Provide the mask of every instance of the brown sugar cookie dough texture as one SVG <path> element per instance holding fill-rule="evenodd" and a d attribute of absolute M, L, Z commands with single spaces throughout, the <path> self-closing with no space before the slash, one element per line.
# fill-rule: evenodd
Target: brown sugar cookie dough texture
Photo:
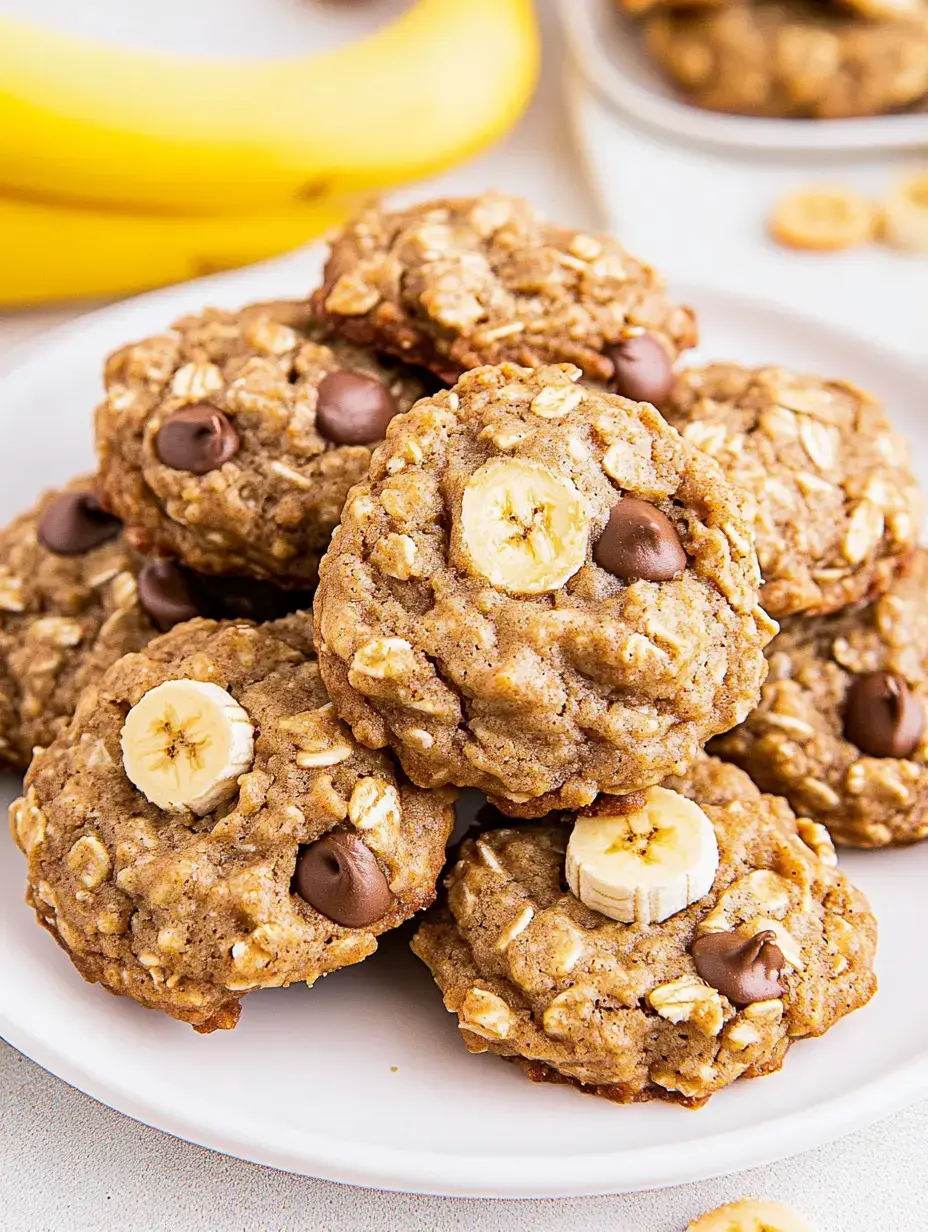
<path fill-rule="evenodd" d="M 446 902 L 428 913 L 411 943 L 415 953 L 429 966 L 469 1049 L 518 1060 L 534 1080 L 562 1081 L 620 1103 L 664 1098 L 696 1107 L 737 1078 L 763 1075 L 779 1069 L 792 1042 L 820 1034 L 873 996 L 876 923 L 864 898 L 837 869 L 834 851 L 823 827 L 795 817 L 783 799 L 762 795 L 744 774 L 703 757 L 684 778 L 626 798 L 602 797 L 584 813 L 481 834 L 464 842 L 446 881 Z"/>
<path fill-rule="evenodd" d="M 802 0 L 762 0 L 756 3 L 693 11 L 659 11 L 645 18 L 645 41 L 650 53 L 693 103 L 707 109 L 753 115 L 827 118 L 876 115 L 906 107 L 928 93 L 928 5 L 922 5 L 906 20 L 869 20 L 836 4 Z"/>
<path fill-rule="evenodd" d="M 73 481 L 67 488 L 46 492 L 34 507 L 0 531 L 0 769 L 19 771 L 28 766 L 34 747 L 48 745 L 70 716 L 82 688 L 122 655 L 141 647 L 157 633 L 157 624 L 140 599 L 137 579 L 144 562 L 124 540 L 121 523 L 100 508 L 90 476 Z"/>
<path fill-rule="evenodd" d="M 425 400 L 391 425 L 386 443 L 375 452 L 369 479 L 355 487 L 321 570 L 315 613 L 321 669 L 336 708 L 365 745 L 394 747 L 414 782 L 478 787 L 495 796 L 503 809 L 540 817 L 552 808 L 588 804 L 599 790 L 626 791 L 651 784 L 686 766 L 709 735 L 732 727 L 754 706 L 766 669 L 762 649 L 777 628 L 757 604 L 759 574 L 744 494 L 727 483 L 714 461 L 684 441 L 652 407 L 586 387 L 571 366 L 529 370 L 506 364 L 466 373 L 455 388 Z"/>
<path fill-rule="evenodd" d="M 716 458 L 731 481 L 746 489 L 754 499 L 756 544 L 763 578 L 761 604 L 775 619 L 793 612 L 824 613 L 871 598 L 885 591 L 915 548 L 922 515 L 922 499 L 909 465 L 907 445 L 892 429 L 879 402 L 847 383 L 803 376 L 775 367 L 752 369 L 721 363 L 680 372 L 664 413 L 689 441 Z"/>
<path fill-rule="evenodd" d="M 741 726 L 715 742 L 716 752 L 742 766 L 761 787 L 787 797 L 794 808 L 826 824 L 836 842 L 854 846 L 878 847 L 928 838 L 928 730 L 925 719 L 928 702 L 928 550 L 921 548 L 915 558 L 914 567 L 874 604 L 821 618 L 790 620 L 769 648 L 770 672 L 758 706 Z"/>
<path fill-rule="evenodd" d="M 315 583 L 318 561 L 338 520 L 348 489 L 366 473 L 372 449 L 395 413 L 408 409 L 426 388 L 419 376 L 400 364 L 328 335 L 304 304 L 286 302 L 254 305 L 236 313 L 213 310 L 179 320 L 170 331 L 121 349 L 108 360 L 105 371 L 106 396 L 97 411 L 96 432 L 101 484 L 108 506 L 125 521 L 127 537 L 144 553 L 176 557 L 195 570 L 212 574 L 242 574 L 297 587 Z"/>
<path fill-rule="evenodd" d="M 670 301 L 658 273 L 626 252 L 615 240 L 559 227 L 539 219 L 525 201 L 490 192 L 484 196 L 430 202 L 397 212 L 373 209 L 349 224 L 333 243 L 323 286 L 313 297 L 314 306 L 347 337 L 398 354 L 452 382 L 464 370 L 505 360 L 532 367 L 547 363 L 572 362 L 589 378 L 606 383 L 630 398 L 659 404 L 669 389 L 672 362 L 680 351 L 697 343 L 693 312 Z"/>
<path fill-rule="evenodd" d="M 378 936 L 431 902 L 453 820 L 453 792 L 412 789 L 397 773 L 389 756 L 358 747 L 329 704 L 312 653 L 307 618 L 294 616 L 263 626 L 194 620 L 120 660 L 81 696 L 73 722 L 29 768 L 24 797 L 11 807 L 11 832 L 28 859 L 28 900 L 84 978 L 207 1031 L 236 1025 L 240 999 L 250 990 L 314 979 L 372 954 Z"/>

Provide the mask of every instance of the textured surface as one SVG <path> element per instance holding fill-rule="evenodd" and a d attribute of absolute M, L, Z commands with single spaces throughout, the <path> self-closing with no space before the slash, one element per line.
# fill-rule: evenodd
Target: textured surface
<path fill-rule="evenodd" d="M 421 792 L 398 780 L 389 757 L 356 746 L 331 710 L 311 653 L 306 616 L 261 626 L 192 621 L 116 664 L 82 696 L 72 724 L 29 768 L 24 801 L 11 809 L 11 829 L 29 861 L 29 898 L 39 918 L 87 979 L 193 1024 L 202 1032 L 236 1025 L 240 998 L 251 989 L 308 981 L 368 956 L 376 947 L 376 936 L 430 903 L 453 822 L 452 792 Z M 239 779 L 237 795 L 205 816 L 161 811 L 132 786 L 123 768 L 119 737 L 127 714 L 142 696 L 168 679 L 208 681 L 230 692 L 257 729 L 254 763 Z M 377 923 L 361 928 L 342 928 L 291 891 L 298 849 L 335 830 L 356 832 L 378 859 L 395 899 Z"/>
<path fill-rule="evenodd" d="M 143 561 L 121 535 L 79 554 L 63 555 L 49 551 L 36 537 L 40 518 L 59 493 L 47 492 L 33 509 L 23 514 L 0 533 L 0 768 L 23 770 L 29 762 L 33 747 L 48 745 L 71 714 L 81 689 L 123 654 L 141 648 L 157 631 L 139 604 L 136 577 Z M 92 478 L 76 479 L 67 490 L 77 492 L 93 491 Z"/>
<path fill-rule="evenodd" d="M 717 740 L 717 752 L 743 766 L 763 789 L 784 794 L 796 808 L 827 825 L 836 841 L 868 848 L 918 840 L 928 835 L 924 812 L 928 791 L 928 738 L 925 733 L 909 757 L 868 756 L 846 738 L 842 725 L 849 686 L 862 672 L 885 671 L 901 675 L 918 707 L 928 707 L 928 612 L 925 597 L 928 580 L 928 550 L 922 549 L 915 556 L 912 572 L 896 581 L 891 590 L 870 607 L 814 619 L 794 618 L 768 648 L 771 670 L 759 705 L 742 726 Z"/>
<path fill-rule="evenodd" d="M 801 0 L 761 2 L 699 12 L 659 13 L 646 20 L 645 37 L 649 51 L 693 102 L 707 109 L 755 115 L 829 117 L 877 115 L 907 106 L 928 92 L 928 8 L 910 21 L 868 21 L 831 6 Z"/>
<path fill-rule="evenodd" d="M 315 608 L 321 665 L 334 704 L 364 744 L 394 746 L 413 781 L 479 787 L 538 817 L 559 804 L 575 807 L 588 803 L 599 790 L 626 791 L 649 785 L 686 765 L 709 734 L 730 728 L 753 706 L 765 668 L 761 651 L 775 627 L 757 604 L 758 571 L 742 495 L 725 482 L 715 463 L 669 428 L 653 408 L 576 384 L 577 370 L 549 367 L 535 371 L 504 365 L 465 374 L 454 391 L 443 391 L 392 423 L 387 442 L 375 453 L 370 480 L 357 486 L 323 564 Z M 521 471 L 510 489 L 481 487 L 476 509 L 469 512 L 471 485 L 491 467 L 518 463 L 572 491 L 584 539 L 567 580 L 535 595 L 505 587 L 509 557 L 494 584 L 487 576 L 500 554 L 486 546 L 497 522 L 509 528 L 524 515 L 505 511 L 523 485 Z M 688 556 L 683 574 L 666 581 L 624 581 L 596 563 L 594 548 L 620 492 L 648 500 L 671 519 Z M 564 550 L 563 535 L 541 544 L 540 569 L 557 565 Z M 518 526 L 514 554 L 524 554 Z"/>
<path fill-rule="evenodd" d="M 167 332 L 126 347 L 108 359 L 105 376 L 107 396 L 98 408 L 96 424 L 101 485 L 113 510 L 123 517 L 129 538 L 144 552 L 178 557 L 192 568 L 208 573 L 239 573 L 267 578 L 289 585 L 311 585 L 315 580 L 318 558 L 336 524 L 349 487 L 365 474 L 372 450 L 370 444 L 336 445 L 319 432 L 316 413 L 321 382 L 333 371 L 351 371 L 378 378 L 389 389 L 398 410 L 406 410 L 425 389 L 416 375 L 347 343 L 330 341 L 303 304 L 256 305 L 237 313 L 214 310 L 180 320 Z M 206 404 L 225 414 L 239 436 L 238 452 L 221 466 L 200 475 L 166 465 L 156 451 L 156 435 L 168 417 L 185 407 Z"/>
<path fill-rule="evenodd" d="M 748 777 L 706 757 L 673 785 L 702 806 L 714 826 L 721 859 L 711 893 L 659 924 L 618 924 L 587 908 L 563 887 L 564 853 L 570 825 L 551 823 L 489 831 L 462 844 L 458 861 L 446 878 L 447 903 L 431 911 L 413 939 L 413 951 L 429 965 L 470 1051 L 525 1059 L 529 1076 L 542 1080 L 560 1076 L 619 1103 L 661 1098 L 698 1104 L 740 1076 L 759 1076 L 779 1068 L 792 1040 L 823 1034 L 840 1017 L 865 1003 L 877 987 L 872 968 L 877 926 L 864 897 L 837 871 L 834 851 L 823 829 L 795 819 L 783 799 L 760 795 Z M 783 994 L 738 1008 L 698 976 L 689 952 L 695 938 L 733 929 L 748 938 L 761 928 L 773 928 L 786 963 L 782 973 Z"/>
<path fill-rule="evenodd" d="M 769 614 L 777 619 L 792 612 L 825 613 L 882 593 L 914 548 L 922 517 L 922 500 L 909 466 L 906 442 L 893 431 L 879 402 L 850 384 L 797 375 L 778 368 L 747 369 L 734 364 L 715 364 L 679 373 L 666 415 L 687 439 L 715 457 L 731 481 L 745 487 L 754 498 L 758 555 L 764 580 L 760 601 Z"/>
<path fill-rule="evenodd" d="M 627 253 L 616 240 L 551 225 L 539 219 L 523 200 L 489 192 L 481 197 L 437 202 L 394 213 L 374 209 L 349 225 L 334 242 L 323 286 L 313 299 L 318 312 L 326 312 L 349 337 L 397 353 L 451 381 L 464 369 L 507 360 L 530 366 L 555 362 L 575 362 L 591 379 L 608 380 L 614 371 L 607 349 L 624 338 L 629 330 L 643 329 L 657 336 L 672 356 L 697 340 L 692 310 L 674 305 L 667 297 L 659 274 Z"/>

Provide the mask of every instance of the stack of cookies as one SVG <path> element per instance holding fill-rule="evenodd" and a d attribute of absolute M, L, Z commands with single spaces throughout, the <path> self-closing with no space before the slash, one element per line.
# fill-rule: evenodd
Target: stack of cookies
<path fill-rule="evenodd" d="M 619 8 L 641 20 L 644 43 L 656 65 L 695 105 L 711 110 L 759 116 L 825 118 L 878 115 L 911 107 L 928 97 L 928 3 L 924 0 L 617 0 Z"/>
<path fill-rule="evenodd" d="M 442 896 L 420 923 L 411 947 L 432 971 L 468 1049 L 518 1061 L 533 1079 L 568 1083 L 618 1102 L 663 1098 L 696 1107 L 733 1079 L 777 1070 L 794 1040 L 819 1035 L 873 995 L 876 923 L 863 896 L 838 869 L 833 840 L 872 847 L 920 838 L 928 772 L 928 623 L 919 606 L 928 560 L 916 547 L 922 505 L 904 450 L 876 400 L 842 382 L 726 363 L 687 369 L 680 357 L 698 341 L 694 312 L 672 301 L 659 275 L 612 240 L 542 222 L 524 202 L 494 194 L 361 215 L 334 240 L 321 286 L 306 300 L 191 316 L 109 358 L 96 423 L 99 473 L 43 500 L 7 530 L 0 546 L 0 739 L 8 768 L 30 767 L 10 820 L 28 859 L 28 901 L 84 977 L 206 1031 L 234 1026 L 247 991 L 314 979 L 370 955 L 380 936 Z M 488 798 L 442 874 L 457 788 L 476 788 Z"/>

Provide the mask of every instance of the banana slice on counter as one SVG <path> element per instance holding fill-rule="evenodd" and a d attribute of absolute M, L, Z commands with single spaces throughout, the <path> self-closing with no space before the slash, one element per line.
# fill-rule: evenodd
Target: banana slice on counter
<path fill-rule="evenodd" d="M 873 238 L 878 214 L 873 204 L 860 194 L 848 189 L 825 187 L 810 187 L 790 193 L 778 202 L 769 221 L 771 238 L 788 247 L 808 250 L 831 251 L 850 248 L 866 242 Z"/>
<path fill-rule="evenodd" d="M 891 245 L 911 251 L 922 252 L 928 251 L 928 170 L 923 170 L 898 180 L 891 191 L 884 205 L 882 220 L 882 238 Z"/>
<path fill-rule="evenodd" d="M 488 461 L 471 476 L 464 493 L 461 514 L 461 535 L 469 567 L 497 586 L 515 593 L 534 594 L 558 590 L 586 562 L 590 529 L 590 512 L 586 500 L 572 482 L 531 461 L 505 458 Z"/>
<path fill-rule="evenodd" d="M 571 890 L 585 905 L 620 922 L 649 924 L 663 921 L 705 896 L 711 888 L 720 858 L 716 838 L 710 819 L 694 802 L 675 792 L 654 786 L 643 793 L 644 803 L 634 811 L 577 818 L 566 851 L 566 877 Z"/>
<path fill-rule="evenodd" d="M 753 1199 L 743 1199 L 707 1213 L 690 1223 L 687 1232 L 813 1232 L 810 1226 L 793 1211 L 782 1203 L 762 1201 Z"/>
<path fill-rule="evenodd" d="M 254 758 L 254 729 L 248 714 L 228 692 L 213 683 L 184 679 L 166 681 L 147 692 L 129 712 L 120 735 L 124 768 L 129 779 L 148 800 L 165 811 L 189 811 L 203 816 L 235 793 L 238 777 L 250 769 Z"/>

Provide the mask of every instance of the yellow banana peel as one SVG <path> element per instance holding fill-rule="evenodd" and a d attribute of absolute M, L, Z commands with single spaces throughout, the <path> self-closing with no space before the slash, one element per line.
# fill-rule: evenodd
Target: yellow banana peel
<path fill-rule="evenodd" d="M 33 305 L 79 298 L 115 297 L 256 262 L 293 249 L 337 227 L 361 205 L 361 199 L 322 201 L 291 209 L 245 216 L 175 217 L 72 208 L 0 195 L 0 307 Z"/>
<path fill-rule="evenodd" d="M 0 187 L 51 200 L 157 211 L 214 214 L 282 210 L 325 196 L 382 188 L 439 171 L 492 143 L 510 128 L 531 96 L 538 70 L 538 36 L 531 0 L 419 0 L 399 18 L 363 40 L 316 56 L 272 61 L 236 62 L 143 53 L 61 34 L 0 16 Z"/>

